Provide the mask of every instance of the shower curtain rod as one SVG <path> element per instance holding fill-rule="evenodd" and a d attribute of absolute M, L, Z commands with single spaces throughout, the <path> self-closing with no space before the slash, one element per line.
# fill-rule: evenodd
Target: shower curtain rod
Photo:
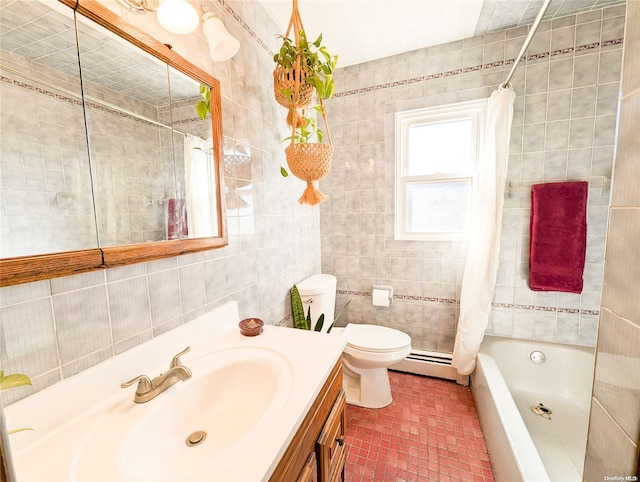
<path fill-rule="evenodd" d="M 539 25 L 551 2 L 551 0 L 545 0 L 534 22 L 531 27 L 525 40 L 521 48 L 509 73 L 504 81 L 501 85 L 504 88 L 508 87 L 513 76 L 529 45 L 539 26 Z"/>
<path fill-rule="evenodd" d="M 160 122 L 146 117 L 142 115 L 128 110 L 100 99 L 86 95 L 85 94 L 85 99 L 94 103 L 101 105 L 110 109 L 118 111 L 142 121 L 150 123 L 154 125 L 168 129 L 175 133 L 186 137 L 188 134 L 166 125 Z M 69 96 L 80 100 L 82 99 L 82 95 L 62 87 L 58 86 L 6 65 L 0 63 L 0 68 L 4 69 L 21 76 L 27 79 L 63 93 Z"/>

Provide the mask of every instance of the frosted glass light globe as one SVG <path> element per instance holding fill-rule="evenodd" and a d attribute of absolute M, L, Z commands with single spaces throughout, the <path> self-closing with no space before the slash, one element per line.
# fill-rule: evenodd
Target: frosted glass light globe
<path fill-rule="evenodd" d="M 185 0 L 162 0 L 158 8 L 157 17 L 159 22 L 164 28 L 170 32 L 178 34 L 186 34 L 192 32 L 197 28 L 199 21 L 199 14 L 193 6 Z"/>

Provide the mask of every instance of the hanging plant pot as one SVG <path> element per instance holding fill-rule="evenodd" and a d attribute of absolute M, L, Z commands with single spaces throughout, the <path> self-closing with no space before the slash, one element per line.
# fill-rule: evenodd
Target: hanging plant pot
<path fill-rule="evenodd" d="M 323 179 L 331 171 L 331 159 L 334 147 L 330 144 L 308 143 L 291 143 L 285 150 L 286 157 L 289 168 L 294 175 L 300 179 L 307 182 L 307 187 L 298 201 L 302 204 L 316 205 L 325 200 L 326 196 L 320 191 L 313 186 L 313 182 Z"/>
<path fill-rule="evenodd" d="M 291 110 L 305 108 L 311 103 L 314 91 L 312 85 L 306 83 L 305 79 L 310 76 L 306 69 L 301 69 L 299 82 L 299 86 L 295 87 L 298 81 L 297 76 L 297 71 L 294 69 L 289 69 L 277 64 L 273 72 L 274 82 L 274 92 L 276 100 L 279 104 Z"/>

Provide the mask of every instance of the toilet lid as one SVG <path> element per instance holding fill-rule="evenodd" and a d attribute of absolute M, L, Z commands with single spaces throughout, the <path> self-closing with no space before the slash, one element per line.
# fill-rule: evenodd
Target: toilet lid
<path fill-rule="evenodd" d="M 407 334 L 397 330 L 383 326 L 362 324 L 348 324 L 342 334 L 347 338 L 347 344 L 352 347 L 360 350 L 374 352 L 385 352 L 396 351 L 411 345 L 411 339 Z"/>

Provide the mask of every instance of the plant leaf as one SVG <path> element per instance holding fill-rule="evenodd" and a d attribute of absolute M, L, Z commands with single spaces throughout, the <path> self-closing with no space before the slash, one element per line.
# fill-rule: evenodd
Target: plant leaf
<path fill-rule="evenodd" d="M 291 294 L 291 298 L 292 314 L 295 327 L 301 329 L 305 329 L 306 323 L 303 304 L 298 290 L 296 285 L 293 285 L 290 294 Z"/>
<path fill-rule="evenodd" d="M 310 312 L 311 306 L 309 306 L 307 313 L 307 315 L 305 321 L 305 329 L 310 330 L 311 326 L 311 321 Z"/>
<path fill-rule="evenodd" d="M 209 107 L 205 101 L 198 101 L 196 104 L 196 111 L 198 115 L 202 120 L 206 119 L 207 114 L 209 111 Z"/>
<path fill-rule="evenodd" d="M 280 89 L 280 94 L 284 97 L 290 98 L 292 92 L 290 88 L 282 88 L 284 89 Z"/>
<path fill-rule="evenodd" d="M 0 376 L 0 389 L 4 390 L 6 389 L 13 388 L 26 385 L 32 385 L 30 378 L 26 375 L 22 374 L 15 374 L 4 376 L 4 371 Z"/>
<path fill-rule="evenodd" d="M 335 89 L 335 84 L 332 82 L 327 85 L 328 89 L 327 88 L 328 92 L 326 92 L 326 97 L 324 98 L 328 98 L 332 97 L 333 94 Z"/>
<path fill-rule="evenodd" d="M 324 323 L 324 314 L 325 313 L 321 314 L 317 321 L 315 326 L 314 331 L 319 332 L 321 331 Z"/>
<path fill-rule="evenodd" d="M 285 178 L 289 176 L 289 174 L 287 170 L 283 167 L 281 165 L 280 170 L 280 172 L 281 176 Z"/>

